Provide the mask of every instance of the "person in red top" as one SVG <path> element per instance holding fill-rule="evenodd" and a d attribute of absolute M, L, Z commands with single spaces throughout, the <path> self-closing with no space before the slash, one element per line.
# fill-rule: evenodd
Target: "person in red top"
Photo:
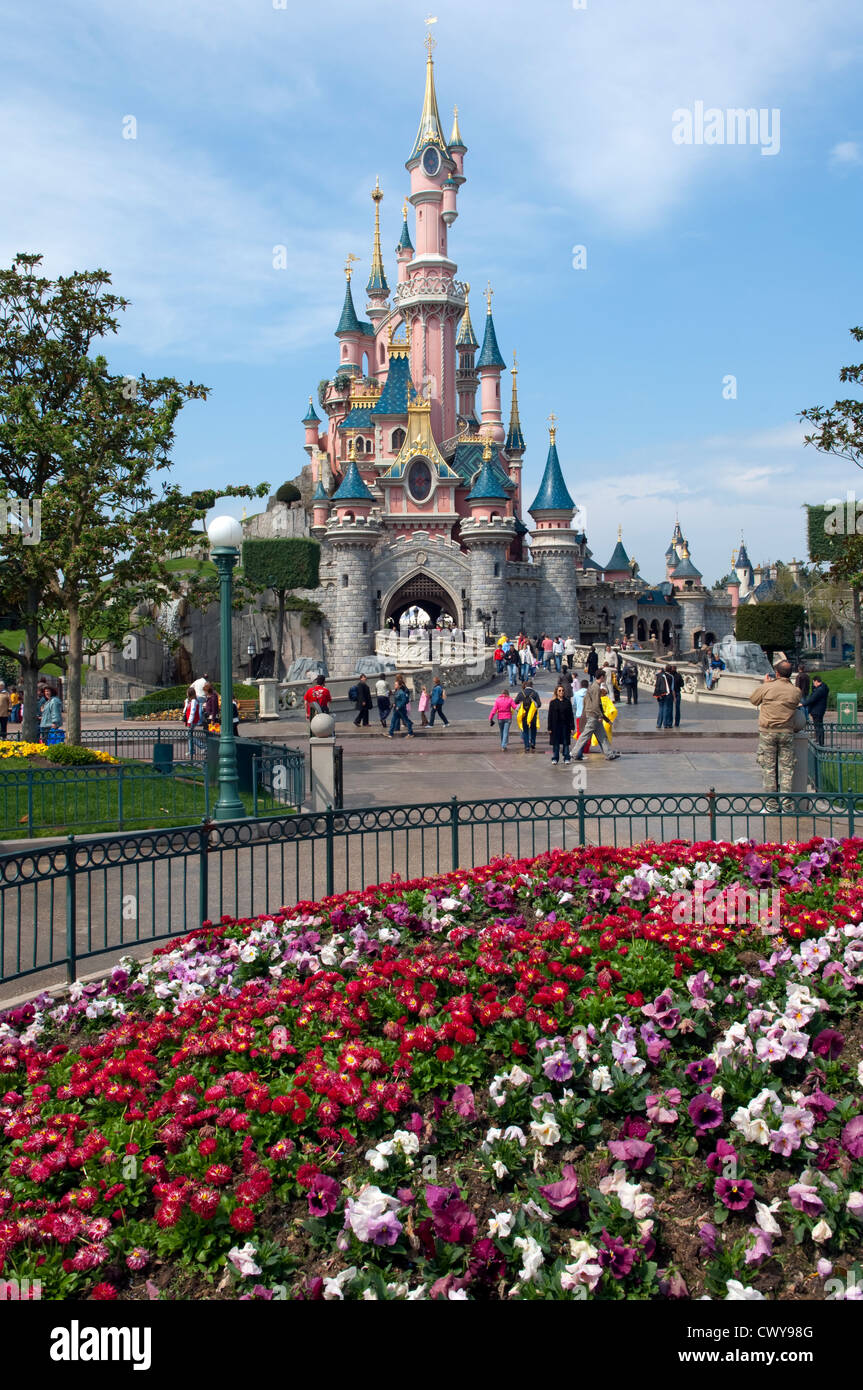
<path fill-rule="evenodd" d="M 331 694 L 324 683 L 316 683 L 309 687 L 304 696 L 307 720 L 311 720 L 314 714 L 318 712 L 326 713 L 331 702 Z"/>

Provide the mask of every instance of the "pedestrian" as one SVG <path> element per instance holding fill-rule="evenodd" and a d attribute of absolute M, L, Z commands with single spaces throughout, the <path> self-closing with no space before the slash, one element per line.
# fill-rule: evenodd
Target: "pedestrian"
<path fill-rule="evenodd" d="M 239 726 L 240 722 L 239 708 L 237 700 L 232 698 L 231 704 L 232 708 L 232 730 L 235 738 L 240 736 Z"/>
<path fill-rule="evenodd" d="M 208 681 L 204 686 L 203 720 L 209 732 L 213 731 L 211 726 L 219 725 L 220 717 L 220 705 L 219 696 Z"/>
<path fill-rule="evenodd" d="M 774 679 L 765 676 L 764 682 L 749 695 L 750 703 L 759 707 L 759 740 L 756 760 L 762 772 L 764 793 L 787 794 L 792 791 L 794 767 L 794 735 L 797 711 L 801 703 L 801 692 L 791 683 L 792 665 L 785 659 L 776 666 Z M 761 808 L 761 814 L 769 814 L 769 803 Z"/>
<path fill-rule="evenodd" d="M 824 716 L 827 709 L 829 697 L 829 689 L 820 676 L 816 675 L 812 679 L 812 690 L 802 701 L 802 706 L 808 716 L 813 722 L 817 744 L 824 746 Z"/>
<path fill-rule="evenodd" d="M 603 697 L 608 695 L 607 689 L 600 680 L 594 680 L 585 692 L 583 715 L 583 727 L 575 745 L 572 756 L 575 761 L 582 761 L 584 749 L 589 747 L 594 736 L 606 760 L 617 760 L 621 755 L 612 750 L 604 725 L 607 712 L 603 705 Z"/>
<path fill-rule="evenodd" d="M 444 705 L 446 694 L 439 677 L 434 682 L 430 696 L 430 710 L 429 727 L 433 726 L 436 718 L 440 718 L 445 728 L 449 726 L 449 721 L 444 710 Z"/>
<path fill-rule="evenodd" d="M 564 652 L 564 644 L 562 636 L 558 635 L 553 642 L 552 651 L 555 669 L 558 674 L 561 672 Z"/>
<path fill-rule="evenodd" d="M 16 724 L 20 722 L 23 707 L 22 704 L 21 695 L 16 686 L 13 685 L 10 690 L 10 722 Z"/>
<path fill-rule="evenodd" d="M 567 666 L 569 671 L 572 672 L 573 668 L 576 645 L 574 639 L 569 635 L 564 642 L 564 653 Z"/>
<path fill-rule="evenodd" d="M 194 685 L 190 685 L 187 689 L 186 696 L 182 711 L 182 719 L 188 731 L 188 750 L 190 763 L 195 757 L 195 731 L 200 727 L 203 718 L 204 702 L 198 698 Z"/>
<path fill-rule="evenodd" d="M 372 699 L 366 675 L 360 674 L 357 685 L 349 691 L 349 695 L 356 701 L 357 715 L 353 722 L 356 727 L 369 727 L 369 715 L 372 705 Z"/>
<path fill-rule="evenodd" d="M 426 685 L 422 683 L 418 703 L 418 708 L 421 718 L 421 727 L 425 728 L 429 726 L 428 711 L 430 702 L 429 695 Z"/>
<path fill-rule="evenodd" d="M 11 706 L 10 694 L 7 690 L 4 682 L 0 679 L 0 739 L 6 740 Z"/>
<path fill-rule="evenodd" d="M 653 695 L 657 702 L 657 729 L 672 727 L 673 717 L 673 679 L 668 667 L 657 672 L 654 688 Z"/>
<path fill-rule="evenodd" d="M 377 680 L 375 690 L 378 713 L 382 729 L 386 730 L 387 722 L 389 718 L 391 709 L 390 691 L 384 675 L 380 675 Z"/>
<path fill-rule="evenodd" d="M 565 666 L 561 673 L 559 684 L 563 686 L 567 698 L 571 703 L 573 695 L 573 677 Z"/>
<path fill-rule="evenodd" d="M 575 733 L 577 739 L 580 736 L 581 730 L 581 724 L 586 693 L 589 687 L 589 683 L 587 679 L 581 679 L 579 687 L 574 690 L 573 699 L 573 705 L 575 721 Z"/>
<path fill-rule="evenodd" d="M 562 751 L 564 765 L 570 762 L 570 746 L 575 724 L 571 699 L 567 696 L 564 684 L 558 684 L 553 697 L 548 706 L 548 730 L 552 751 L 551 764 L 557 766 Z"/>
<path fill-rule="evenodd" d="M 322 679 L 310 685 L 304 695 L 304 701 L 307 721 L 311 720 L 316 713 L 327 713 L 332 699 L 331 693 Z"/>
<path fill-rule="evenodd" d="M 49 733 L 58 733 L 62 728 L 62 703 L 54 687 L 45 686 L 45 700 L 40 718 L 40 742 L 47 742 L 62 741 L 62 737 L 48 738 Z"/>
<path fill-rule="evenodd" d="M 408 691 L 403 677 L 397 676 L 395 680 L 392 701 L 393 707 L 389 730 L 385 732 L 385 736 L 392 738 L 403 722 L 407 729 L 407 737 L 414 737 L 413 725 L 409 715 L 410 704 Z"/>
<path fill-rule="evenodd" d="M 192 683 L 192 688 L 194 689 L 196 697 L 203 702 L 206 697 L 206 688 L 210 680 L 205 672 L 204 675 Z"/>
<path fill-rule="evenodd" d="M 495 678 L 499 678 L 502 667 L 505 661 L 505 655 L 502 647 L 499 643 L 495 649 L 493 655 L 494 674 Z"/>
<path fill-rule="evenodd" d="M 552 638 L 546 634 L 543 634 L 540 645 L 542 662 L 544 669 L 550 670 L 554 643 Z"/>
<path fill-rule="evenodd" d="M 536 690 L 530 682 L 523 682 L 521 691 L 516 698 L 518 707 L 517 716 L 517 722 L 522 735 L 525 754 L 535 751 L 540 709 L 542 702 Z"/>
<path fill-rule="evenodd" d="M 797 668 L 797 672 L 794 683 L 801 692 L 802 699 L 805 701 L 810 692 L 810 678 L 802 662 L 800 662 Z"/>
<path fill-rule="evenodd" d="M 624 665 L 621 677 L 621 683 L 626 693 L 627 703 L 629 705 L 638 703 L 638 672 L 634 663 L 627 661 Z"/>
<path fill-rule="evenodd" d="M 616 704 L 620 698 L 620 684 L 617 670 L 615 665 L 612 665 L 607 672 L 607 682 L 611 697 Z"/>
<path fill-rule="evenodd" d="M 498 722 L 501 751 L 507 751 L 508 740 L 513 714 L 517 708 L 517 704 L 509 692 L 509 687 L 504 687 L 492 706 L 489 719 L 490 727 L 494 725 L 495 718 Z"/>
<path fill-rule="evenodd" d="M 679 672 L 676 665 L 673 665 L 669 668 L 672 675 L 673 685 L 673 702 L 674 726 L 679 727 L 680 723 L 681 713 L 682 695 L 685 683 L 683 675 Z"/>
<path fill-rule="evenodd" d="M 506 662 L 507 666 L 509 683 L 510 687 L 515 687 L 518 681 L 520 660 L 516 645 L 509 643 L 506 652 Z"/>
<path fill-rule="evenodd" d="M 585 668 L 587 673 L 589 684 L 595 680 L 599 665 L 599 659 L 594 646 L 591 645 L 586 661 Z"/>

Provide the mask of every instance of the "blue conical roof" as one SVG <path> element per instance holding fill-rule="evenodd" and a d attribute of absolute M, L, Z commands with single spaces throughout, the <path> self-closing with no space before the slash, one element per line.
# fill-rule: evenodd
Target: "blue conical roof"
<path fill-rule="evenodd" d="M 465 310 L 460 323 L 456 338 L 456 346 L 459 347 L 476 349 L 479 345 L 476 338 L 471 319 L 468 302 L 466 300 Z"/>
<path fill-rule="evenodd" d="M 528 510 L 533 515 L 539 512 L 552 511 L 575 511 L 575 505 L 569 493 L 564 480 L 555 442 L 553 438 L 550 443 L 546 465 L 538 493 L 532 505 Z"/>
<path fill-rule="evenodd" d="M 330 502 L 329 496 L 323 486 L 322 480 L 319 479 L 314 493 L 312 497 L 312 502 Z"/>
<path fill-rule="evenodd" d="M 702 578 L 701 572 L 694 566 L 688 554 L 672 572 L 673 579 L 688 578 Z"/>
<path fill-rule="evenodd" d="M 505 363 L 499 349 L 491 313 L 487 313 L 486 324 L 482 349 L 477 364 L 477 368 L 488 367 L 494 367 L 505 368 Z"/>
<path fill-rule="evenodd" d="M 373 502 L 374 498 L 362 478 L 360 474 L 355 460 L 350 460 L 344 477 L 339 487 L 333 496 L 332 501 L 366 501 Z"/>
<path fill-rule="evenodd" d="M 409 250 L 413 253 L 414 249 L 411 241 L 406 213 L 405 213 L 402 230 L 396 250 Z"/>
<path fill-rule="evenodd" d="M 752 567 L 744 544 L 742 541 L 740 547 L 735 564 L 735 568 L 751 569 Z"/>
<path fill-rule="evenodd" d="M 630 565 L 630 561 L 621 540 L 619 538 L 613 553 L 604 570 L 612 572 L 629 570 Z"/>
<path fill-rule="evenodd" d="M 340 320 L 336 331 L 336 335 L 349 332 L 361 332 L 362 328 L 356 313 L 352 296 L 350 279 L 346 284 L 345 298 Z"/>
<path fill-rule="evenodd" d="M 484 459 L 471 491 L 467 498 L 467 502 L 482 500 L 496 500 L 507 501 L 507 496 L 496 474 L 493 458 Z"/>
<path fill-rule="evenodd" d="M 312 397 L 309 397 L 309 405 L 307 414 L 303 418 L 303 423 L 306 424 L 320 423 L 320 418 L 316 413 L 313 406 Z"/>

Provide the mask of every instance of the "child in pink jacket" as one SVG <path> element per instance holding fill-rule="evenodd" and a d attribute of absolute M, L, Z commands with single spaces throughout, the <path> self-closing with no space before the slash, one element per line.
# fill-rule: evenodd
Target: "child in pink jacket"
<path fill-rule="evenodd" d="M 490 715 L 490 726 L 494 723 L 496 716 L 499 724 L 501 750 L 506 752 L 512 717 L 517 707 L 516 703 L 505 688 L 493 704 Z"/>

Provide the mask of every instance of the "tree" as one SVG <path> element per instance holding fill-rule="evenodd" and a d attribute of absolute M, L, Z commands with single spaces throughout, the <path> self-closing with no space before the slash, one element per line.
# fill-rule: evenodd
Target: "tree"
<path fill-rule="evenodd" d="M 299 488 L 292 482 L 289 481 L 282 484 L 277 490 L 275 495 L 277 500 L 282 503 L 289 504 L 300 500 L 301 494 Z"/>
<path fill-rule="evenodd" d="M 40 274 L 41 256 L 21 253 L 9 269 L 0 270 L 0 497 L 41 500 L 41 534 L 38 544 L 26 544 L 20 529 L 5 536 L 6 558 L 0 572 L 0 610 L 18 613 L 26 635 L 21 663 L 25 689 L 25 737 L 35 737 L 37 675 L 48 658 L 39 655 L 40 634 L 63 628 L 68 635 L 67 673 L 68 735 L 73 743 L 80 739 L 80 698 L 85 634 L 98 628 L 104 639 L 121 646 L 135 605 L 189 590 L 189 578 L 167 568 L 167 556 L 201 541 L 200 523 L 217 495 L 267 495 L 267 484 L 185 494 L 177 486 L 155 477 L 170 468 L 176 418 L 188 400 L 207 398 L 208 388 L 190 382 L 186 387 L 171 377 L 153 379 L 112 374 L 103 355 L 89 355 L 96 341 L 118 331 L 117 315 L 129 302 L 109 291 L 110 275 L 102 270 L 77 272 L 52 282 Z M 0 654 L 19 657 L 0 641 Z"/>
<path fill-rule="evenodd" d="M 315 589 L 319 583 L 320 544 L 314 540 L 303 538 L 248 539 L 243 543 L 242 564 L 244 581 L 251 588 L 273 591 L 277 599 L 278 609 L 275 675 L 277 679 L 283 679 L 284 667 L 282 652 L 286 610 L 289 595 L 296 589 Z"/>
<path fill-rule="evenodd" d="M 807 506 L 809 554 L 813 560 L 830 562 L 829 576 L 834 585 L 847 587 L 850 593 L 854 645 L 855 677 L 863 679 L 863 632 L 861 628 L 861 590 L 863 586 L 863 536 L 857 530 L 863 519 L 857 515 L 859 508 L 851 501 L 847 503 L 843 501 L 829 506 Z"/>
<path fill-rule="evenodd" d="M 796 628 L 804 628 L 805 610 L 802 605 L 795 603 L 768 602 L 763 604 L 747 604 L 737 610 L 735 633 L 737 640 L 754 642 L 765 648 L 771 656 L 774 650 L 792 651 L 797 647 Z"/>
<path fill-rule="evenodd" d="M 850 398 L 836 401 L 830 407 L 813 407 L 801 412 L 799 417 L 816 427 L 804 437 L 804 444 L 813 446 L 821 452 L 831 454 L 851 462 L 858 467 L 863 468 L 863 400 Z M 863 363 L 841 368 L 839 374 L 840 382 L 863 383 Z M 857 327 L 849 331 L 856 342 L 863 342 L 863 328 Z"/>

